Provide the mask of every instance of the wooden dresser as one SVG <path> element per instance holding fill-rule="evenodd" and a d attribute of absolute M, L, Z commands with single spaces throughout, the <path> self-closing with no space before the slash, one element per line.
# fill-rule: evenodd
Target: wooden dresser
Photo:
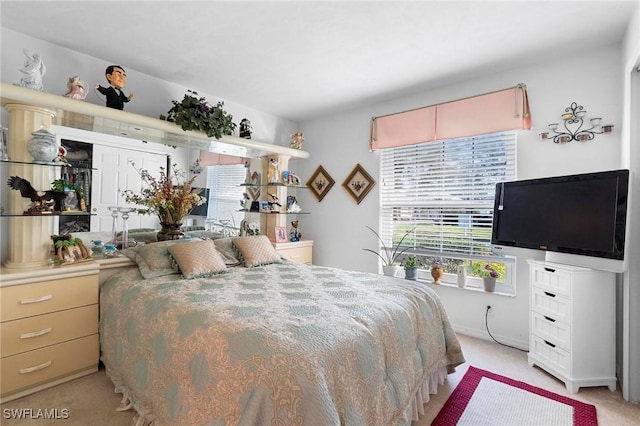
<path fill-rule="evenodd" d="M 28 269 L 2 269 L 0 278 L 0 399 L 3 403 L 97 371 L 99 358 L 98 319 L 98 287 L 99 265 L 93 261 L 82 264 L 55 268 Z"/>

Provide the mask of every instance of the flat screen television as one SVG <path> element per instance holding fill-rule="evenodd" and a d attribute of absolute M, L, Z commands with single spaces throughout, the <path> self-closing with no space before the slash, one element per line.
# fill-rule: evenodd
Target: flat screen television
<path fill-rule="evenodd" d="M 600 172 L 498 183 L 496 187 L 491 241 L 496 253 L 514 254 L 509 248 L 545 251 L 545 260 L 622 273 L 626 269 L 625 256 L 625 245 L 629 176 L 628 169 Z"/>
<path fill-rule="evenodd" d="M 205 197 L 206 202 L 201 205 L 194 207 L 189 214 L 189 216 L 196 216 L 207 217 L 208 212 L 209 192 L 209 188 L 198 188 L 194 187 L 191 189 L 195 191 L 200 189 L 199 195 Z"/>

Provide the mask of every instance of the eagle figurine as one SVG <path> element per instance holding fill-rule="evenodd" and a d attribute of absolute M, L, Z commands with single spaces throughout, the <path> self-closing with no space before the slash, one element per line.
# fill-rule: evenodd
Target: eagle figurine
<path fill-rule="evenodd" d="M 11 176 L 8 181 L 8 185 L 11 189 L 20 191 L 21 196 L 25 198 L 29 198 L 34 204 L 26 211 L 30 213 L 39 212 L 50 212 L 53 210 L 62 210 L 62 204 L 67 195 L 63 192 L 50 190 L 40 192 L 34 189 L 30 182 L 25 179 L 18 176 Z"/>

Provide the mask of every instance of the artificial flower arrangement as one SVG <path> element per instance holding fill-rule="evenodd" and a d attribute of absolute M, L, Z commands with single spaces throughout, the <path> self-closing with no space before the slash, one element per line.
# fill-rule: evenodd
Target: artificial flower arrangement
<path fill-rule="evenodd" d="M 168 112 L 167 117 L 161 116 L 160 118 L 178 124 L 184 131 L 193 130 L 197 130 L 203 132 L 209 137 L 214 137 L 219 140 L 223 135 L 232 135 L 237 126 L 233 121 L 233 116 L 224 110 L 224 102 L 220 101 L 214 106 L 210 105 L 203 97 L 199 97 L 198 93 L 188 89 L 186 93 L 181 101 L 172 100 L 173 106 Z"/>
<path fill-rule="evenodd" d="M 160 167 L 159 178 L 153 177 L 148 170 L 136 169 L 147 186 L 138 193 L 128 190 L 121 191 L 126 202 L 144 206 L 135 210 L 138 214 L 156 214 L 159 218 L 161 223 L 168 224 L 180 224 L 194 207 L 202 204 L 207 200 L 198 194 L 199 190 L 191 188 L 196 176 L 181 183 L 179 179 L 184 177 L 184 172 L 177 168 L 177 164 L 173 164 L 171 169 L 173 173 L 170 175 L 164 167 Z M 135 164 L 131 161 L 131 165 L 135 168 Z"/>

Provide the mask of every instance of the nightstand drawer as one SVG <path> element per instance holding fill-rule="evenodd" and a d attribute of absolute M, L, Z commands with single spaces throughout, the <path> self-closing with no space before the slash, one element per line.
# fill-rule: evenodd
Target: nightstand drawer
<path fill-rule="evenodd" d="M 287 259 L 293 262 L 311 264 L 312 262 L 312 246 L 308 246 L 304 247 L 298 247 L 294 248 L 278 249 L 277 252 Z"/>
<path fill-rule="evenodd" d="M 0 385 L 0 394 L 3 395 L 71 374 L 92 368 L 97 369 L 99 353 L 98 335 L 97 334 L 28 352 L 0 359 L 0 370 L 1 374 Z"/>
<path fill-rule="evenodd" d="M 552 318 L 533 311 L 531 314 L 531 332 L 545 340 L 546 340 L 554 344 L 558 347 L 570 352 L 571 346 L 570 337 L 571 339 L 570 327 L 568 324 L 555 320 Z"/>
<path fill-rule="evenodd" d="M 531 267 L 531 280 L 530 285 L 534 285 L 550 291 L 556 294 L 571 297 L 571 277 L 570 273 L 548 266 L 535 265 Z"/>
<path fill-rule="evenodd" d="M 98 303 L 98 274 L 68 278 L 23 285 L 9 286 L 0 288 L 0 321 L 7 321 L 87 305 Z"/>
<path fill-rule="evenodd" d="M 98 304 L 76 308 L 7 322 L 0 324 L 1 356 L 5 357 L 51 345 L 98 333 Z"/>
<path fill-rule="evenodd" d="M 571 305 L 570 300 L 557 294 L 552 291 L 535 286 L 531 286 L 531 309 L 534 311 L 558 321 L 569 322 L 571 311 Z"/>
<path fill-rule="evenodd" d="M 564 375 L 570 375 L 570 354 L 552 343 L 535 335 L 532 335 L 530 345 L 531 345 L 530 352 L 537 358 L 557 372 Z"/>

